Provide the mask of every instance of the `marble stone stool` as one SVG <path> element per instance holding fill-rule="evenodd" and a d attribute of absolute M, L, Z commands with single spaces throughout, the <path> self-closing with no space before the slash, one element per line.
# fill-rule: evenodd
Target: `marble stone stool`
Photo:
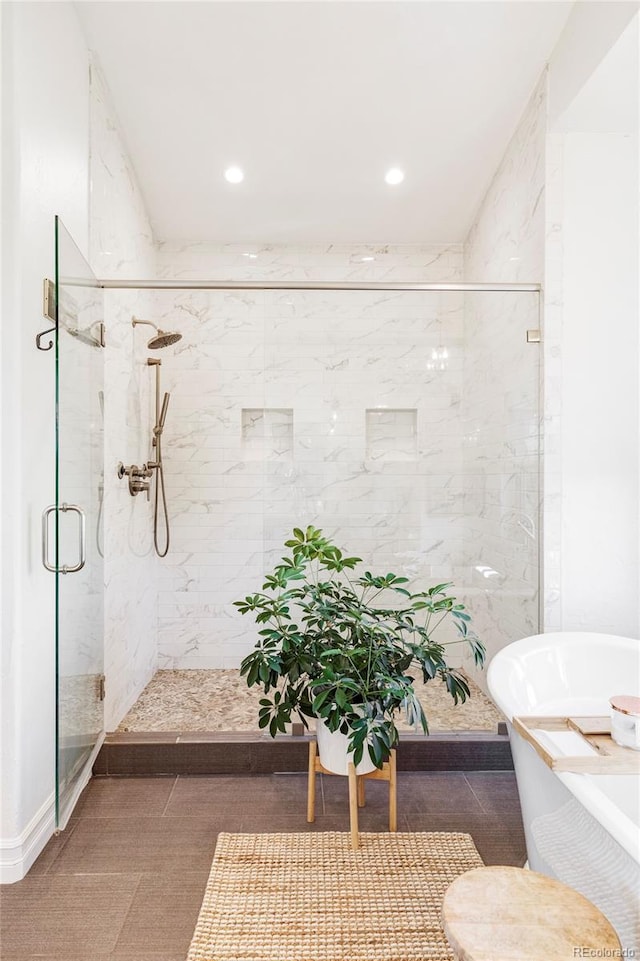
<path fill-rule="evenodd" d="M 444 931 L 457 961 L 572 961 L 580 957 L 618 957 L 622 955 L 620 942 L 612 926 L 602 913 L 582 895 L 563 884 L 533 871 L 507 866 L 492 866 L 472 870 L 458 877 L 448 888 L 443 899 L 442 916 Z"/>

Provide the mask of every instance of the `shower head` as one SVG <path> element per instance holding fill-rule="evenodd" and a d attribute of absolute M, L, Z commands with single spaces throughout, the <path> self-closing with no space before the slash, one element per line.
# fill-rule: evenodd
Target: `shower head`
<path fill-rule="evenodd" d="M 157 331 L 157 335 L 150 340 L 146 346 L 150 349 L 160 349 L 178 342 L 182 338 L 182 334 L 175 332 L 166 332 L 159 329 Z"/>
<path fill-rule="evenodd" d="M 154 323 L 146 320 L 142 320 L 132 317 L 132 326 L 143 325 L 152 326 L 156 331 L 156 336 L 152 337 L 147 345 L 148 349 L 160 349 L 176 343 L 182 338 L 182 334 L 175 332 L 168 332 L 160 330 Z"/>

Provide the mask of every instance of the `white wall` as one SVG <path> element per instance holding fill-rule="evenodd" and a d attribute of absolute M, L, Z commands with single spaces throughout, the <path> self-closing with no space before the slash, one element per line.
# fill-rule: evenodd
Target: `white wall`
<path fill-rule="evenodd" d="M 89 108 L 87 51 L 71 4 L 2 4 L 2 43 L 3 149 L 7 163 L 3 171 L 3 200 L 2 449 L 3 453 L 2 622 L 2 778 L 3 802 L 0 811 L 2 879 L 15 880 L 27 868 L 52 830 L 54 777 L 54 576 L 44 570 L 40 558 L 40 518 L 43 508 L 54 501 L 54 354 L 35 350 L 34 335 L 48 325 L 42 316 L 42 280 L 54 274 L 54 214 L 60 214 L 83 250 L 87 253 L 89 180 L 88 175 Z"/>
<path fill-rule="evenodd" d="M 568 133 L 564 147 L 564 315 L 562 339 L 563 374 L 562 450 L 563 454 L 562 543 L 563 628 L 586 629 L 638 637 L 638 409 L 638 286 L 638 205 L 630 202 L 631 190 L 637 178 L 637 141 L 625 134 Z"/>
<path fill-rule="evenodd" d="M 638 526 L 639 480 L 638 370 L 639 366 L 638 312 L 639 266 L 638 114 L 640 42 L 640 19 L 637 15 L 608 52 L 597 46 L 598 57 L 581 86 L 567 87 L 563 60 L 551 72 L 552 89 L 565 111 L 556 113 L 550 130 L 549 215 L 547 257 L 549 335 L 556 341 L 558 373 L 552 388 L 558 415 L 555 455 L 556 510 L 549 515 L 549 536 L 554 538 L 550 568 L 555 592 L 551 626 L 572 630 L 585 629 L 638 636 L 640 612 L 638 608 L 639 530 Z M 583 18 L 569 22 L 558 57 L 569 41 L 590 37 Z"/>

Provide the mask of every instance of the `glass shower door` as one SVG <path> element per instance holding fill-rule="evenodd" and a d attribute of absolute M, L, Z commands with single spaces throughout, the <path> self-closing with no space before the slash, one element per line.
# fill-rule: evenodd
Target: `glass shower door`
<path fill-rule="evenodd" d="M 56 575 L 56 815 L 58 826 L 64 826 L 76 800 L 81 781 L 104 729 L 103 716 L 104 679 L 103 672 L 103 447 L 103 343 L 103 293 L 82 255 L 60 221 L 56 218 L 56 450 L 56 500 L 48 516 L 49 539 L 53 538 L 49 561 Z"/>

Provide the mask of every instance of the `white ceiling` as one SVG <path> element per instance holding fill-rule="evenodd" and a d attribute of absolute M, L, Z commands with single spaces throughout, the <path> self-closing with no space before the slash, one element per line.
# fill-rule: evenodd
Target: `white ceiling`
<path fill-rule="evenodd" d="M 125 2 L 81 2 L 76 5 L 90 45 L 104 73 L 158 240 L 207 240 L 223 243 L 434 243 L 462 241 L 538 78 L 570 12 L 570 2 L 442 2 L 438 0 L 250 2 L 246 0 L 186 2 Z M 246 171 L 240 186 L 226 184 L 222 171 L 233 162 Z M 382 177 L 391 165 L 407 171 L 404 184 L 388 187 Z"/>

